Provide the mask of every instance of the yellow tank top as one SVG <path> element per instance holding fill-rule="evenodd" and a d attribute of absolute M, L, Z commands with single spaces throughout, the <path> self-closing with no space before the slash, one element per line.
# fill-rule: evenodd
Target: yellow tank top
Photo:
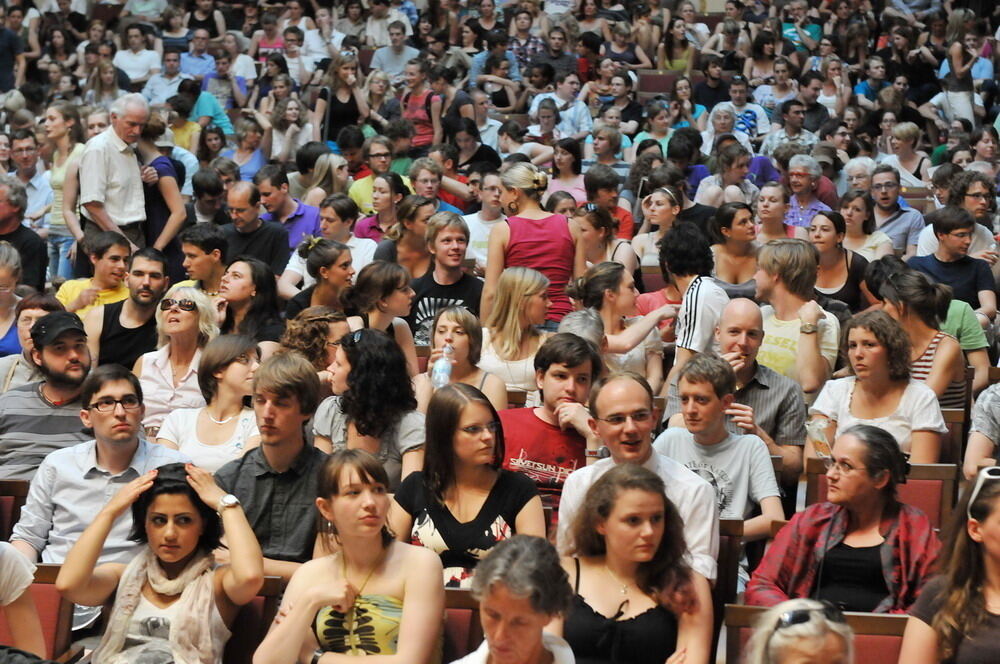
<path fill-rule="evenodd" d="M 345 614 L 326 607 L 318 612 L 314 622 L 314 632 L 320 648 L 324 651 L 360 656 L 375 655 L 391 655 L 396 653 L 402 612 L 402 602 L 397 598 L 385 595 L 359 595 L 356 600 L 353 608 Z"/>

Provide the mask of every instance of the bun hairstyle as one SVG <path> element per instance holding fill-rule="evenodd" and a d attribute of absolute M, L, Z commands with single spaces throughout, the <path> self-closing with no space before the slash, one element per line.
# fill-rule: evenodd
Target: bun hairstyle
<path fill-rule="evenodd" d="M 501 174 L 501 183 L 508 189 L 518 189 L 527 197 L 538 202 L 548 186 L 549 179 L 547 174 L 532 164 L 526 163 L 516 163 Z"/>
<path fill-rule="evenodd" d="M 566 292 L 569 297 L 582 302 L 583 306 L 591 309 L 600 310 L 603 304 L 605 292 L 609 290 L 616 291 L 621 285 L 625 272 L 625 266 L 616 262 L 606 261 L 590 267 L 584 276 L 571 281 L 567 286 Z"/>
<path fill-rule="evenodd" d="M 910 269 L 889 275 L 883 281 L 878 293 L 881 300 L 890 302 L 897 307 L 904 305 L 915 314 L 929 327 L 938 329 L 947 317 L 950 304 L 954 296 L 950 286 L 933 282 L 923 273 Z"/>
<path fill-rule="evenodd" d="M 345 244 L 332 240 L 306 235 L 297 248 L 297 254 L 306 261 L 306 269 L 309 275 L 315 279 L 319 279 L 319 269 L 326 267 L 331 267 L 345 251 L 349 251 L 350 247 Z"/>

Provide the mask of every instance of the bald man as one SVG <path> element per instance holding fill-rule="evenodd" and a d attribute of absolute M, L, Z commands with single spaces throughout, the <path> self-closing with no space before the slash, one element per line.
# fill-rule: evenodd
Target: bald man
<path fill-rule="evenodd" d="M 269 265 L 276 276 L 280 276 L 287 264 L 290 252 L 288 241 L 288 231 L 282 224 L 271 221 L 265 221 L 260 218 L 260 191 L 252 182 L 240 181 L 232 185 L 227 194 L 227 205 L 231 223 L 221 226 L 228 243 L 227 255 L 232 259 L 244 255 L 254 256 Z"/>
<path fill-rule="evenodd" d="M 764 338 L 762 314 L 758 305 L 749 299 L 738 298 L 732 300 L 725 306 L 715 333 L 722 357 L 728 361 L 736 373 L 737 385 L 734 402 L 727 412 L 726 428 L 733 434 L 755 434 L 764 441 L 770 454 L 783 457 L 783 469 L 780 484 L 786 489 L 795 487 L 802 469 L 806 411 L 801 388 L 798 383 L 758 363 L 757 355 Z M 675 384 L 669 391 L 665 416 L 670 418 L 669 426 L 683 426 L 679 396 Z M 795 490 L 790 492 L 793 512 Z"/>

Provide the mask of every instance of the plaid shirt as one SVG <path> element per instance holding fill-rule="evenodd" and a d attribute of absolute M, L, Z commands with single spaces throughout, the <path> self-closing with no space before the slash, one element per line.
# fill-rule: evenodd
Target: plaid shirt
<path fill-rule="evenodd" d="M 517 36 L 512 36 L 509 43 L 508 50 L 514 54 L 517 59 L 522 71 L 527 72 L 528 65 L 535 55 L 544 52 L 546 47 L 544 42 L 539 38 L 532 35 L 522 42 Z"/>
<path fill-rule="evenodd" d="M 753 575 L 746 589 L 745 603 L 754 606 L 773 606 L 788 599 L 810 597 L 813 593 L 822 559 L 829 551 L 843 541 L 847 533 L 849 516 L 846 508 L 827 502 L 812 505 L 798 514 L 780 531 Z M 900 504 L 898 515 L 883 515 L 881 530 L 886 540 L 880 550 L 884 577 L 890 594 L 875 608 L 875 613 L 905 613 L 916 600 L 934 568 L 940 545 L 927 516 L 917 508 Z"/>

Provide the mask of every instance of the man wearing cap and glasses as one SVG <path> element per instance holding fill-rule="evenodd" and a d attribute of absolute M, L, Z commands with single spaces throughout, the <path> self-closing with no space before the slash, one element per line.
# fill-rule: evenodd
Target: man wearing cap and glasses
<path fill-rule="evenodd" d="M 31 357 L 43 375 L 43 381 L 13 389 L 0 396 L 0 479 L 30 480 L 46 455 L 53 451 L 84 441 L 89 437 L 82 433 L 79 421 L 79 398 L 82 384 L 92 366 L 84 326 L 76 314 L 61 311 L 51 313 L 38 320 L 32 328 L 31 335 L 34 346 Z"/>
<path fill-rule="evenodd" d="M 55 451 L 46 456 L 32 482 L 27 501 L 10 539 L 14 547 L 33 562 L 62 563 L 70 549 L 105 503 L 126 484 L 148 471 L 169 463 L 190 461 L 183 453 L 140 439 L 140 426 L 144 411 L 139 381 L 127 368 L 115 364 L 99 367 L 83 381 L 73 407 L 77 429 L 87 427 L 94 439 Z M 39 320 L 32 330 L 36 346 L 35 354 L 48 341 L 66 345 L 64 362 L 69 363 L 72 355 L 89 360 L 81 323 L 75 315 L 67 312 L 55 312 Z M 98 559 L 99 563 L 130 561 L 142 546 L 128 538 L 132 527 L 131 511 L 126 511 L 115 523 Z M 100 607 L 76 607 L 73 628 L 83 628 L 93 623 L 100 614 Z"/>

